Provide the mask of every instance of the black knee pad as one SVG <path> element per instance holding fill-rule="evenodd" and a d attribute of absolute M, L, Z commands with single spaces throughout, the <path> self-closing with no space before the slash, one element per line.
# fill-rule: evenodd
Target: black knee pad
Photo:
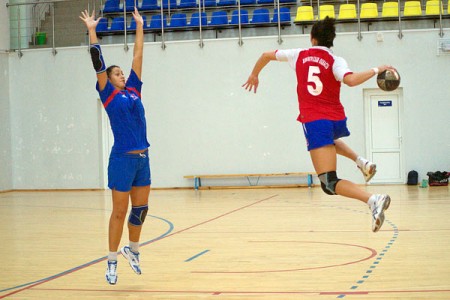
<path fill-rule="evenodd" d="M 335 188 L 336 188 L 336 184 L 341 180 L 337 178 L 337 176 L 336 171 L 332 171 L 324 173 L 318 175 L 319 178 L 321 182 L 321 186 L 323 191 L 327 194 L 332 195 L 336 195 Z"/>

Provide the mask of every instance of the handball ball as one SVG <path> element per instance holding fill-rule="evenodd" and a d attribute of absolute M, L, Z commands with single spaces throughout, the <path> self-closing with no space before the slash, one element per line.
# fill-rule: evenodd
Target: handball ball
<path fill-rule="evenodd" d="M 396 89 L 399 86 L 400 82 L 400 76 L 398 72 L 394 70 L 386 70 L 377 75 L 377 84 L 379 88 L 385 91 L 392 91 Z"/>

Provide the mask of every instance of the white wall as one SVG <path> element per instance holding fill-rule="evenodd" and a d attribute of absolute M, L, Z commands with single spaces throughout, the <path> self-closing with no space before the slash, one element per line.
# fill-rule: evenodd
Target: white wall
<path fill-rule="evenodd" d="M 279 46 L 276 37 L 246 38 L 241 48 L 235 40 L 207 40 L 203 49 L 199 48 L 198 41 L 169 42 L 165 51 L 158 42 L 145 44 L 143 99 L 146 109 L 151 147 L 151 161 L 154 187 L 190 186 L 192 182 L 182 179 L 184 175 L 196 173 L 233 173 L 311 171 L 312 167 L 299 123 L 295 120 L 298 113 L 294 73 L 287 64 L 271 62 L 261 74 L 258 94 L 251 94 L 241 88 L 259 55 L 265 50 L 309 46 L 309 36 L 283 36 L 284 43 Z M 86 188 L 103 187 L 101 108 L 95 88 L 95 74 L 85 47 L 58 49 L 58 55 L 52 56 L 51 49 L 24 51 L 24 57 L 10 56 L 10 92 L 13 175 L 13 189 Z M 449 86 L 444 80 L 450 73 L 450 56 L 436 56 L 438 31 L 405 31 L 403 39 L 399 40 L 396 32 L 384 32 L 385 42 L 376 42 L 376 32 L 365 33 L 362 42 L 358 41 L 355 34 L 339 34 L 335 42 L 335 53 L 346 58 L 351 68 L 356 71 L 387 63 L 395 65 L 401 73 L 404 98 L 404 141 L 407 170 L 416 169 L 423 176 L 427 171 L 450 169 L 450 136 L 448 130 L 450 117 Z M 372 80 L 356 88 L 342 87 L 342 99 L 347 113 L 352 134 L 346 141 L 358 152 L 365 154 L 363 99 L 363 88 L 376 88 L 376 80 Z M 102 47 L 107 64 L 119 64 L 128 74 L 131 64 L 132 50 L 125 52 L 122 45 L 111 45 Z M 339 176 L 362 183 L 362 178 L 351 161 L 339 160 Z"/>

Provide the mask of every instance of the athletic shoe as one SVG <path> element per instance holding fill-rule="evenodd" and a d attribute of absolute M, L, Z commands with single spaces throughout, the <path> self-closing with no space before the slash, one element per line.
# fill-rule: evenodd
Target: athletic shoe
<path fill-rule="evenodd" d="M 123 256 L 128 260 L 129 264 L 135 273 L 139 275 L 141 274 L 141 271 L 139 263 L 139 253 L 137 253 L 133 252 L 129 246 L 125 246 L 120 249 Z"/>
<path fill-rule="evenodd" d="M 380 229 L 383 224 L 385 218 L 384 213 L 384 211 L 388 209 L 390 204 L 391 199 L 389 195 L 374 195 L 376 198 L 375 202 L 372 208 L 371 207 L 373 220 L 372 225 L 372 232 L 376 232 Z"/>
<path fill-rule="evenodd" d="M 114 285 L 116 284 L 117 280 L 117 261 L 108 261 L 107 264 L 106 275 L 106 279 L 109 284 Z"/>
<path fill-rule="evenodd" d="M 364 177 L 366 182 L 369 182 L 373 177 L 376 173 L 376 164 L 373 163 L 367 160 L 365 160 L 365 162 L 361 165 L 363 166 L 358 166 L 358 167 L 361 171 Z"/>

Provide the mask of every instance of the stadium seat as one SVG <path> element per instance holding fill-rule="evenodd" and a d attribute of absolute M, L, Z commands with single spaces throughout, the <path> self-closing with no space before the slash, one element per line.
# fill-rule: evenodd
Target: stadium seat
<path fill-rule="evenodd" d="M 377 18 L 378 16 L 378 8 L 376 3 L 364 3 L 361 5 L 360 18 Z"/>
<path fill-rule="evenodd" d="M 441 1 L 441 11 L 439 8 L 439 0 L 428 0 L 426 3 L 426 7 L 425 14 L 428 15 L 437 15 L 444 14 L 443 4 Z"/>
<path fill-rule="evenodd" d="M 111 26 L 109 30 L 112 31 L 124 31 L 125 27 L 124 22 L 124 17 L 115 17 L 112 21 Z"/>
<path fill-rule="evenodd" d="M 136 30 L 136 23 L 134 19 L 135 18 L 132 18 L 130 24 L 127 28 L 127 30 L 134 31 Z M 144 30 L 147 26 L 146 16 L 144 16 L 146 15 L 142 16 L 144 22 L 143 25 Z"/>
<path fill-rule="evenodd" d="M 121 11 L 120 6 L 120 0 L 106 0 L 105 5 L 104 3 L 103 13 L 116 13 Z"/>
<path fill-rule="evenodd" d="M 405 1 L 404 6 L 403 15 L 406 16 L 421 16 L 422 14 L 422 10 L 420 1 Z"/>
<path fill-rule="evenodd" d="M 169 26 L 167 27 L 171 28 L 182 27 L 186 27 L 187 25 L 187 21 L 186 14 L 182 13 L 177 13 L 172 15 Z"/>
<path fill-rule="evenodd" d="M 315 20 L 314 19 L 313 7 L 311 6 L 301 6 L 297 8 L 297 13 L 294 22 L 309 21 Z"/>
<path fill-rule="evenodd" d="M 161 22 L 161 15 L 153 15 L 151 19 L 148 27 L 146 28 L 151 29 L 160 29 L 163 27 L 161 26 L 167 27 L 167 18 L 164 14 L 163 22 Z"/>
<path fill-rule="evenodd" d="M 250 23 L 254 24 L 269 23 L 270 23 L 270 21 L 269 10 L 264 8 L 254 9 L 252 19 Z"/>
<path fill-rule="evenodd" d="M 202 5 L 202 7 L 213 7 L 217 5 L 217 4 L 216 0 L 200 0 Z"/>
<path fill-rule="evenodd" d="M 274 0 L 257 0 L 257 3 L 260 4 L 274 4 Z"/>
<path fill-rule="evenodd" d="M 108 19 L 106 18 L 102 18 L 101 20 L 100 18 L 98 25 L 97 23 L 96 32 L 107 32 L 108 30 Z"/>
<path fill-rule="evenodd" d="M 178 4 L 178 8 L 193 8 L 197 7 L 197 1 L 195 0 L 180 0 L 180 3 Z"/>
<path fill-rule="evenodd" d="M 141 5 L 140 10 L 146 11 L 144 10 L 153 10 L 160 9 L 160 6 L 159 8 L 157 0 L 142 0 L 142 1 Z"/>
<path fill-rule="evenodd" d="M 287 3 L 295 3 L 298 1 L 294 0 L 279 0 L 280 4 Z"/>
<path fill-rule="evenodd" d="M 280 7 L 280 22 L 290 22 L 291 20 L 290 9 L 286 7 Z M 272 20 L 273 23 L 277 23 L 278 21 L 278 9 L 275 9 L 274 12 Z"/>
<path fill-rule="evenodd" d="M 398 2 L 384 2 L 382 6 L 382 17 L 398 17 Z"/>
<path fill-rule="evenodd" d="M 130 11 L 128 12 L 134 11 L 134 10 L 135 4 L 137 8 L 139 4 L 139 1 L 137 0 L 126 0 L 126 11 Z"/>
<path fill-rule="evenodd" d="M 248 24 L 249 22 L 249 18 L 248 11 L 246 10 L 240 10 L 240 18 L 241 24 Z M 238 25 L 239 23 L 239 12 L 238 10 L 234 10 L 232 13 L 230 24 L 234 25 Z"/>
<path fill-rule="evenodd" d="M 199 14 L 200 13 L 196 12 L 192 14 L 190 21 L 189 26 L 198 27 L 200 26 L 200 21 Z M 207 26 L 207 16 L 206 12 L 202 12 L 201 15 L 201 25 L 202 27 Z"/>
<path fill-rule="evenodd" d="M 227 13 L 226 11 L 214 11 L 211 16 L 211 20 L 209 24 L 209 25 L 213 26 L 222 25 L 226 25 L 229 23 Z"/>
<path fill-rule="evenodd" d="M 235 0 L 219 0 L 217 4 L 217 6 L 235 6 L 237 5 L 237 1 Z"/>
<path fill-rule="evenodd" d="M 341 4 L 339 10 L 339 14 L 338 19 L 356 19 L 357 17 L 356 9 L 356 5 L 354 4 Z"/>
<path fill-rule="evenodd" d="M 241 0 L 240 3 L 242 5 L 254 5 L 256 4 L 256 0 Z"/>
<path fill-rule="evenodd" d="M 173 9 L 177 8 L 177 1 L 175 0 L 162 0 L 163 9 L 169 9 L 167 8 Z"/>
<path fill-rule="evenodd" d="M 330 5 L 328 4 L 326 5 L 320 5 L 319 8 L 319 19 L 321 20 L 325 19 L 326 16 L 328 16 L 331 18 L 335 18 L 335 14 L 334 5 Z"/>

